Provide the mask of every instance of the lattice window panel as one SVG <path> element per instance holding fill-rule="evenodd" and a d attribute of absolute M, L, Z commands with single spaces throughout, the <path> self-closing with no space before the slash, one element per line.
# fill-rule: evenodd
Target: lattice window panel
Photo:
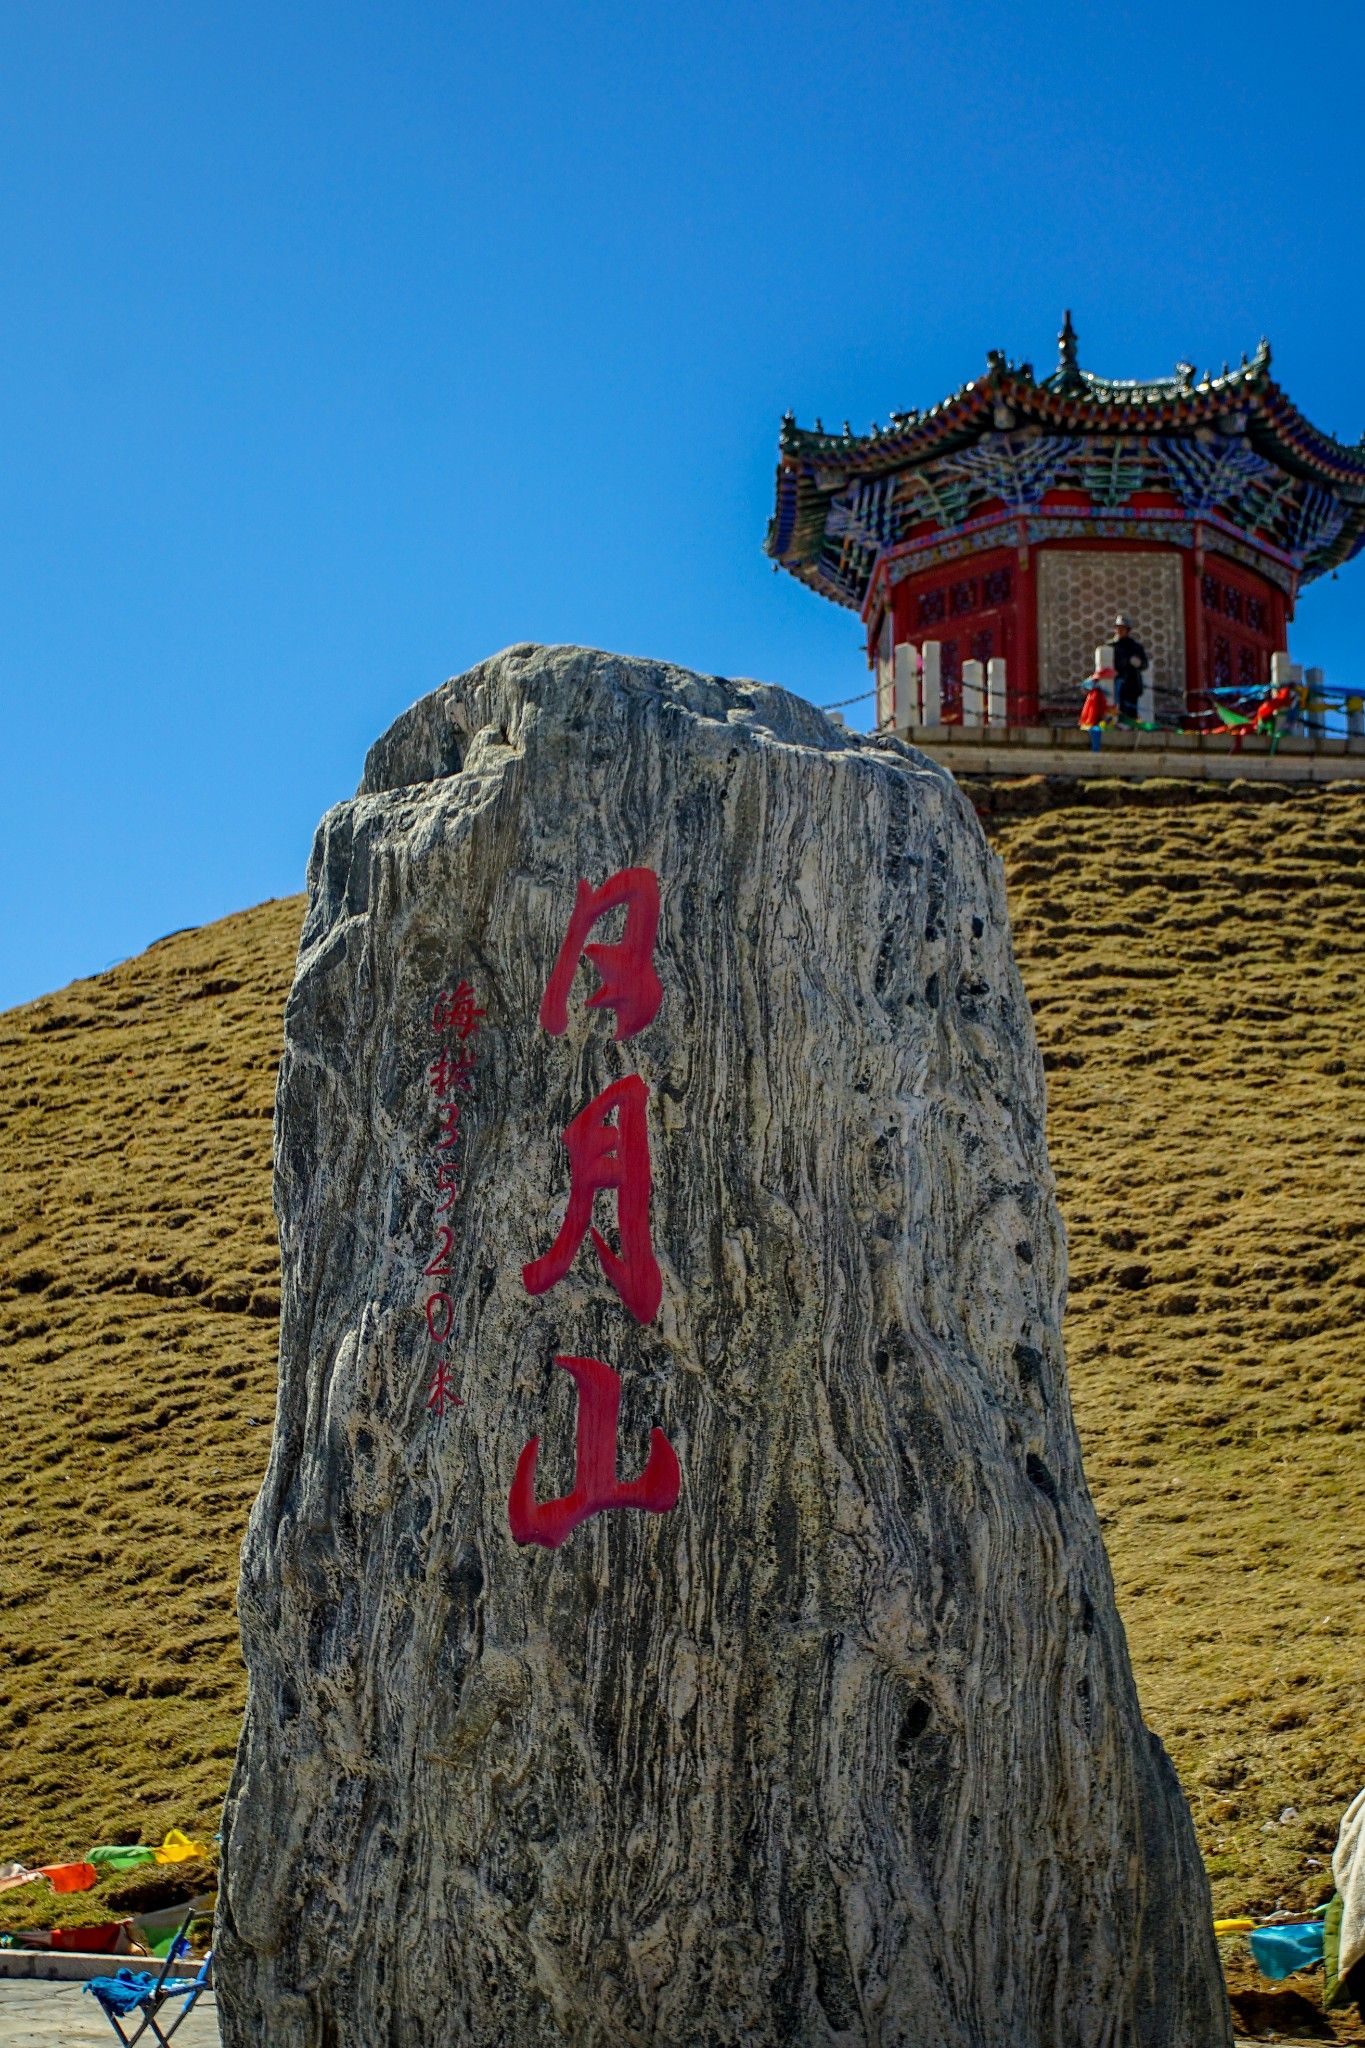
<path fill-rule="evenodd" d="M 1185 651 L 1180 557 L 1173 553 L 1115 553 L 1045 548 L 1036 554 L 1040 701 L 1044 705 L 1079 710 L 1097 646 L 1113 641 L 1115 617 L 1121 610 L 1132 619 L 1134 632 L 1148 654 L 1158 718 L 1175 718 L 1185 709 Z"/>

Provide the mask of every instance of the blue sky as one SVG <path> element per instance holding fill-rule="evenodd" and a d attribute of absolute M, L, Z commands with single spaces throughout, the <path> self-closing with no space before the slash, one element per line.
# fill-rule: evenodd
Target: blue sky
<path fill-rule="evenodd" d="M 517 639 L 580 641 L 770 679 L 831 702 L 865 686 L 858 623 L 772 571 L 761 552 L 781 412 L 866 422 L 938 398 L 982 369 L 988 346 L 1050 364 L 1062 307 L 1073 307 L 1086 365 L 1116 375 L 1158 374 L 1182 357 L 1215 368 L 1270 334 L 1278 377 L 1309 417 L 1349 441 L 1365 428 L 1358 93 L 1365 66 L 1365 13 L 1356 4 L 1054 5 L 650 5 L 172 4 L 45 3 L 0 12 L 0 344 L 0 682 L 5 720 L 0 1007 L 100 969 L 163 933 L 299 887 L 316 818 L 355 785 L 366 745 L 403 706 L 476 658 Z M 1339 682 L 1363 682 L 1364 562 L 1304 595 L 1292 647 Z"/>

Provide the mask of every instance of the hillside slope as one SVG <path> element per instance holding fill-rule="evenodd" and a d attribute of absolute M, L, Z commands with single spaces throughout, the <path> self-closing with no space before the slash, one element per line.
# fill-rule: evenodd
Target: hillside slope
<path fill-rule="evenodd" d="M 1049 1073 L 1049 1140 L 1072 1257 L 1066 1341 L 1072 1393 L 1147 1717 L 1176 1758 L 1222 1911 L 1316 1903 L 1342 1808 L 1365 1778 L 1357 1595 L 1365 1557 L 1360 1330 L 1365 1301 L 1365 1207 L 1359 1186 L 1365 1107 L 1365 792 L 1307 793 L 1155 784 L 1106 791 L 1037 814 L 987 820 L 1007 870 L 1016 943 Z"/>
<path fill-rule="evenodd" d="M 243 1696 L 233 1604 L 239 1537 L 263 1468 L 272 1416 L 278 1289 L 270 1173 L 274 1073 L 302 906 L 296 898 L 165 940 L 110 972 L 0 1017 L 0 1735 L 0 1860 L 118 1840 L 124 1826 L 152 1830 L 194 1819 L 216 1829 Z"/>
<path fill-rule="evenodd" d="M 1365 1212 L 1359 1194 L 1365 931 L 1365 796 L 1148 785 L 1135 791 L 1002 787 L 977 794 L 1008 871 L 1017 945 L 1051 1075 L 1050 1137 L 1074 1264 L 1067 1334 L 1073 1393 L 1148 1718 L 1177 1758 L 1224 1910 L 1318 1898 L 1340 1808 L 1365 1776 L 1353 1611 L 1365 1540 L 1356 1327 L 1365 1298 Z M 0 1493 L 4 1506 L 0 1567 L 0 1860 L 181 1824 L 215 1827 L 243 1693 L 231 1601 L 240 1531 L 267 1455 L 278 1295 L 269 1178 L 273 1074 L 301 907 L 294 898 L 162 941 L 137 959 L 0 1019 Z"/>

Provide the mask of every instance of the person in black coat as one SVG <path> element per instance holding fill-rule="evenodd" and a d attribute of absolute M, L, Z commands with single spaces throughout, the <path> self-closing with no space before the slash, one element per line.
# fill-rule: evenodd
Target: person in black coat
<path fill-rule="evenodd" d="M 1119 718 L 1127 723 L 1137 720 L 1143 684 L 1143 675 L 1149 663 L 1144 649 L 1132 633 L 1131 621 L 1121 613 L 1115 620 L 1116 636 L 1113 647 L 1113 662 L 1116 679 L 1116 692 Z"/>

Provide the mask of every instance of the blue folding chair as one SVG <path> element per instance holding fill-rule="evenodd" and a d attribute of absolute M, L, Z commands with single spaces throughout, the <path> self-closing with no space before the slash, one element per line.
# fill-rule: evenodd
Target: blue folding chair
<path fill-rule="evenodd" d="M 129 2048 L 148 2031 L 164 2048 L 203 1992 L 211 1987 L 212 1950 L 206 1955 L 197 1975 L 191 1979 L 169 1977 L 174 1962 L 188 1952 L 187 1931 L 194 1913 L 187 1915 L 170 1947 L 159 1974 L 120 1969 L 115 1976 L 92 1978 L 83 1988 L 97 1999 L 119 2040 Z M 159 2022 L 163 2006 L 178 1999 L 183 2001 L 180 2011 L 164 2030 Z M 121 2022 L 140 2010 L 143 2016 L 133 2033 L 127 2034 Z"/>

